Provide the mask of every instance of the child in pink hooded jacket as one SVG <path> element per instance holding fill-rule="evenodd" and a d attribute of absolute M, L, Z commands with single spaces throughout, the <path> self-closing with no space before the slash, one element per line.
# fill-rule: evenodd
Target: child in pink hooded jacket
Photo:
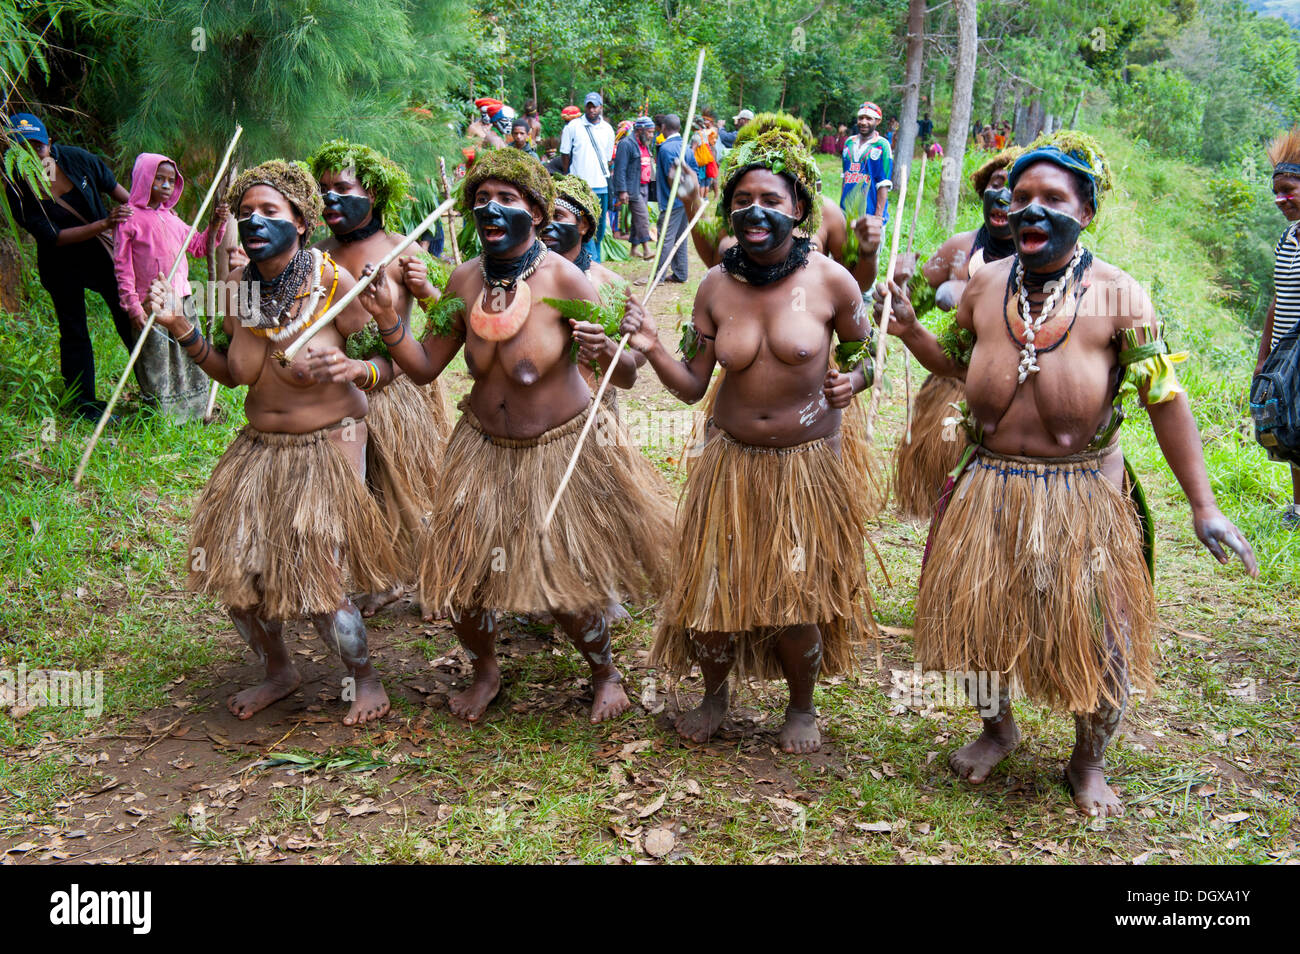
<path fill-rule="evenodd" d="M 182 194 L 185 183 L 175 162 L 165 155 L 144 152 L 137 157 L 133 169 L 129 202 L 133 214 L 115 231 L 115 266 L 121 304 L 140 330 L 146 321 L 145 306 L 153 279 L 167 274 L 188 233 L 188 224 L 173 211 Z M 144 400 L 175 419 L 185 420 L 202 415 L 206 409 L 207 379 L 178 345 L 159 328 L 153 328 L 137 363 Z M 223 203 L 214 208 L 210 227 L 195 234 L 186 251 L 197 258 L 206 256 L 210 247 L 222 242 L 229 208 Z M 191 296 L 187 260 L 183 258 L 171 283 L 179 299 Z"/>

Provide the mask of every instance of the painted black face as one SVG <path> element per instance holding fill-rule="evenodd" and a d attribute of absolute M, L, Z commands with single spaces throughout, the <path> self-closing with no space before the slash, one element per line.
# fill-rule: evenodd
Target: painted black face
<path fill-rule="evenodd" d="M 578 226 L 565 222 L 553 221 L 541 231 L 540 236 L 542 240 L 550 249 L 563 255 L 575 248 L 581 241 L 581 236 Z"/>
<path fill-rule="evenodd" d="M 327 190 L 321 197 L 325 210 L 339 213 L 343 218 L 329 225 L 334 234 L 347 234 L 362 226 L 371 212 L 373 204 L 369 197 L 364 195 L 342 194 Z"/>
<path fill-rule="evenodd" d="M 530 212 L 526 209 L 504 206 L 493 200 L 484 205 L 473 208 L 475 222 L 483 248 L 489 255 L 501 255 L 526 241 L 534 224 Z M 483 232 L 489 228 L 502 230 L 496 238 L 490 239 Z"/>
<path fill-rule="evenodd" d="M 732 228 L 742 249 L 751 256 L 760 255 L 770 252 L 782 246 L 789 237 L 797 222 L 793 217 L 778 210 L 754 204 L 744 208 L 734 210 L 730 217 Z M 748 235 L 748 230 L 766 230 L 766 235 L 761 237 Z"/>
<path fill-rule="evenodd" d="M 241 243 L 252 262 L 258 262 L 280 255 L 295 245 L 300 237 L 294 221 L 278 218 L 268 218 L 255 213 L 246 218 L 238 220 L 237 225 Z"/>
<path fill-rule="evenodd" d="M 1073 249 L 1083 228 L 1082 223 L 1069 214 L 1032 203 L 1021 210 L 1009 213 L 1008 218 L 1019 255 L 1026 268 L 1031 271 L 1043 270 Z M 1026 251 L 1025 244 L 1031 245 L 1031 250 Z"/>
<path fill-rule="evenodd" d="M 1005 186 L 1000 189 L 988 188 L 982 193 L 984 221 L 990 234 L 999 239 L 1008 239 L 1011 235 L 1011 229 L 1007 214 L 1011 200 L 1011 190 Z"/>

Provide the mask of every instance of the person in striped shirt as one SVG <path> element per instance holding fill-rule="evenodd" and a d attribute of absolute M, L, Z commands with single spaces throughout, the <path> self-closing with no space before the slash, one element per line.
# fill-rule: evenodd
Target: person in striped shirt
<path fill-rule="evenodd" d="M 1268 150 L 1269 160 L 1274 163 L 1272 183 L 1275 204 L 1289 223 L 1275 248 L 1274 293 L 1268 311 L 1260 345 L 1255 373 L 1259 373 L 1272 350 L 1300 322 L 1300 126 L 1276 137 Z M 1283 523 L 1290 529 L 1300 528 L 1300 469 L 1292 465 L 1293 502 L 1282 512 Z"/>

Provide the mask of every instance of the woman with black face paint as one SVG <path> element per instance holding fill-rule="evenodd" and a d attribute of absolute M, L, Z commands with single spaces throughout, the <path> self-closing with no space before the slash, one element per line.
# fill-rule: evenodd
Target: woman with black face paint
<path fill-rule="evenodd" d="M 592 723 L 615 718 L 630 706 L 613 657 L 606 611 L 612 595 L 619 599 L 657 594 L 663 584 L 672 513 L 671 494 L 655 468 L 633 447 L 617 417 L 602 405 L 596 412 L 596 435 L 583 446 L 571 483 L 548 526 L 543 517 L 570 459 L 592 402 L 592 393 L 569 354 L 575 336 L 569 323 L 545 299 L 597 301 L 597 296 L 581 270 L 537 240 L 554 213 L 555 185 L 540 163 L 517 150 L 498 150 L 482 156 L 462 182 L 462 212 L 474 219 L 484 253 L 454 271 L 444 293 L 462 305 L 449 322 L 418 343 L 403 325 L 380 329 L 395 361 L 418 383 L 437 377 L 462 347 L 473 383 L 435 479 L 434 514 L 420 566 L 422 602 L 447 612 L 474 668 L 473 683 L 448 701 L 454 716 L 478 722 L 502 686 L 495 647 L 500 614 L 551 615 L 590 666 Z M 610 354 L 596 356 L 607 374 Z"/>
<path fill-rule="evenodd" d="M 654 664 L 684 675 L 698 662 L 705 678 L 705 696 L 698 708 L 677 717 L 676 728 L 683 737 L 702 743 L 717 731 L 729 710 L 729 676 L 787 679 L 791 698 L 778 742 L 787 753 L 810 753 L 821 747 L 813 691 L 819 674 L 836 675 L 852 668 L 854 647 L 873 631 L 865 564 L 861 492 L 851 476 L 840 416 L 871 381 L 858 357 L 869 329 L 860 291 L 849 271 L 811 248 L 797 229 L 817 233 L 821 174 L 799 137 L 775 128 L 734 148 L 723 165 L 720 213 L 736 242 L 701 282 L 680 362 L 661 345 L 653 318 L 630 306 L 623 328 L 671 392 L 692 405 L 705 396 L 716 364 L 725 369 L 704 444 L 690 464 L 684 498 L 679 509 L 673 584 L 664 604 L 652 654 Z M 853 354 L 841 370 L 828 370 L 834 334 Z"/>
<path fill-rule="evenodd" d="M 352 383 L 368 394 L 367 481 L 383 510 L 403 561 L 403 575 L 382 591 L 359 596 L 357 602 L 363 616 L 370 617 L 403 594 L 404 586 L 414 580 L 421 538 L 433 512 L 432 489 L 427 475 L 438 468 L 451 428 L 451 413 L 442 383 L 436 380 L 420 387 L 394 367 L 372 324 L 348 346 L 357 356 L 314 342 L 307 347 L 307 366 L 320 382 Z M 317 246 L 354 274 L 361 274 L 367 263 L 379 261 L 402 239 L 383 228 L 385 216 L 404 199 L 409 178 L 401 168 L 369 147 L 337 139 L 322 146 L 308 163 L 321 191 L 323 219 L 332 234 Z M 390 264 L 387 273 L 396 313 L 409 321 L 415 302 L 427 313 L 437 304 L 441 292 L 429 281 L 428 266 L 418 255 L 405 255 Z"/>
<path fill-rule="evenodd" d="M 965 388 L 959 378 L 930 374 L 917 392 L 912 421 L 911 442 L 901 438 L 896 448 L 893 471 L 894 498 L 901 514 L 929 521 L 946 476 L 957 466 L 967 445 L 964 432 L 952 423 L 959 415 L 957 408 L 965 399 Z M 921 270 L 934 295 L 935 304 L 946 312 L 954 310 L 970 278 L 986 264 L 1015 253 L 1007 212 L 1010 203 L 1009 168 L 1021 150 L 1011 149 L 998 154 L 972 174 L 971 183 L 983 206 L 984 220 L 979 229 L 956 234 L 944 242 Z M 948 345 L 950 357 L 964 364 L 966 359 L 951 327 L 943 329 L 938 338 Z M 921 303 L 914 291 L 912 298 L 914 309 L 921 310 Z"/>
<path fill-rule="evenodd" d="M 981 783 L 1021 739 L 1010 707 L 1013 684 L 1034 700 L 1067 710 L 1075 717 L 1076 743 L 1065 773 L 1077 808 L 1090 816 L 1120 815 L 1121 799 L 1105 782 L 1103 756 L 1122 719 L 1131 683 L 1152 689 L 1154 532 L 1139 484 L 1116 441 L 1126 394 L 1142 400 L 1168 463 L 1190 501 L 1196 535 L 1221 563 L 1236 551 L 1252 576 L 1257 572 L 1252 548 L 1218 509 L 1205 472 L 1199 435 L 1185 394 L 1177 382 L 1162 327 L 1144 290 L 1125 272 L 1092 256 L 1078 241 L 1110 183 L 1109 167 L 1091 139 L 1070 130 L 1036 142 L 1011 166 L 1009 222 L 1018 254 L 985 265 L 970 279 L 958 306 L 956 325 L 967 336 L 969 366 L 949 358 L 896 287 L 890 327 L 927 368 L 966 380 L 969 406 L 964 426 L 973 442 L 945 486 L 933 517 L 916 604 L 915 647 L 918 663 L 927 670 L 989 673 L 997 682 L 976 701 L 985 726 L 981 737 L 950 755 L 950 766 L 971 783 Z"/>
<path fill-rule="evenodd" d="M 227 195 L 250 264 L 231 273 L 230 280 L 257 292 L 240 300 L 255 304 L 248 311 L 225 316 L 219 341 L 209 343 L 181 312 L 161 278 L 150 291 L 158 320 L 206 373 L 231 388 L 247 384 L 247 424 L 221 458 L 194 507 L 189 545 L 191 589 L 221 598 L 241 635 L 267 667 L 265 681 L 228 699 L 230 712 L 244 720 L 295 691 L 301 681 L 283 639 L 284 621 L 308 616 L 326 645 L 338 652 L 348 671 L 345 724 L 354 726 L 380 718 L 389 710 L 389 700 L 370 660 L 364 621 L 347 595 L 349 583 L 369 593 L 386 587 L 399 571 L 383 515 L 365 485 L 367 396 L 351 382 L 318 383 L 303 359 L 283 367 L 272 353 L 287 347 L 355 283 L 351 275 L 324 253 L 303 247 L 320 220 L 321 202 L 315 183 L 297 164 L 273 160 L 239 174 Z M 385 328 L 397 319 L 368 289 L 313 340 L 336 348 L 375 315 Z"/>
<path fill-rule="evenodd" d="M 622 299 L 627 289 L 627 282 L 602 264 L 592 260 L 583 244 L 595 234 L 600 205 L 597 197 L 583 179 L 569 175 L 555 176 L 557 195 L 552 220 L 541 232 L 541 239 L 549 249 L 577 265 L 602 299 L 610 298 L 615 290 Z M 598 324 L 570 320 L 574 335 L 579 344 L 579 369 L 590 388 L 597 389 L 596 377 L 590 363 L 603 357 L 603 364 L 607 365 L 618 347 Z M 615 387 L 628 389 L 634 386 L 638 367 L 645 362 L 643 355 L 625 348 L 611 381 Z M 615 391 L 611 388 L 605 391 L 605 400 L 616 406 Z"/>

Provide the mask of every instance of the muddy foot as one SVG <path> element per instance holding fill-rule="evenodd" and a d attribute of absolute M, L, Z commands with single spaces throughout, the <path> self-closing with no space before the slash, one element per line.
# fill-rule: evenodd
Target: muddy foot
<path fill-rule="evenodd" d="M 448 702 L 452 715 L 470 722 L 477 722 L 500 690 L 500 678 L 498 669 L 476 674 L 474 680 L 470 687 L 464 691 L 450 696 Z"/>
<path fill-rule="evenodd" d="M 390 701 L 377 675 L 372 675 L 355 680 L 356 697 L 343 721 L 346 726 L 358 725 L 380 719 L 390 711 Z"/>
<path fill-rule="evenodd" d="M 706 695 L 698 708 L 681 714 L 676 718 L 675 727 L 679 734 L 685 738 L 698 743 L 704 743 L 716 732 L 726 715 L 729 707 L 728 691 L 724 688 L 722 692 L 716 695 Z"/>
<path fill-rule="evenodd" d="M 786 720 L 779 734 L 780 747 L 785 752 L 795 754 L 806 754 L 818 751 L 820 747 L 820 735 L 816 722 L 816 712 L 787 709 Z"/>
<path fill-rule="evenodd" d="M 1123 803 L 1111 787 L 1106 783 L 1102 767 L 1093 765 L 1077 765 L 1072 762 L 1066 767 L 1066 780 L 1072 792 L 1074 801 L 1079 810 L 1087 815 L 1105 817 L 1123 815 Z"/>
<path fill-rule="evenodd" d="M 973 784 L 978 784 L 985 780 L 994 767 L 1017 746 L 1020 740 L 1020 732 L 1017 727 L 1010 736 L 998 735 L 985 729 L 978 738 L 951 755 L 949 759 L 949 765 L 957 775 Z"/>
<path fill-rule="evenodd" d="M 357 598 L 355 603 L 363 617 L 369 618 L 374 616 L 378 611 L 394 602 L 403 595 L 404 591 L 401 586 L 397 586 L 387 591 L 376 593 L 365 594 Z"/>
<path fill-rule="evenodd" d="M 230 697 L 227 703 L 229 711 L 239 719 L 245 720 L 277 701 L 293 693 L 301 685 L 301 678 L 296 670 L 292 666 L 274 675 L 270 675 L 259 685 L 242 691 Z"/>
<path fill-rule="evenodd" d="M 597 723 L 602 722 L 620 715 L 630 707 L 630 703 L 620 681 L 610 681 L 594 684 L 594 699 L 591 711 L 591 723 Z"/>

